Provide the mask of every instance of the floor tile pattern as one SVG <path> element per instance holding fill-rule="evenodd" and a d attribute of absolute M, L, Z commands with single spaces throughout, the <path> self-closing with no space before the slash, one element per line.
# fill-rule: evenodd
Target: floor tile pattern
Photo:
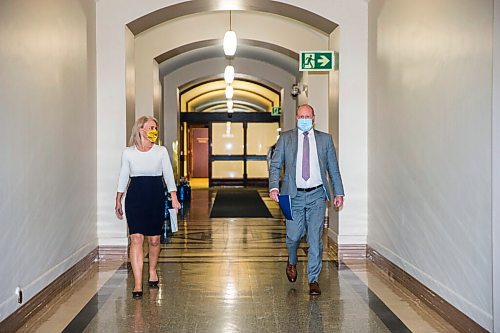
<path fill-rule="evenodd" d="M 299 251 L 298 280 L 292 284 L 284 276 L 287 257 L 285 242 L 285 225 L 277 205 L 268 198 L 266 189 L 259 191 L 274 218 L 264 219 L 212 219 L 208 217 L 216 191 L 193 189 L 191 203 L 186 203 L 179 215 L 179 231 L 163 240 L 158 271 L 160 282 L 159 289 L 149 289 L 145 284 L 143 300 L 132 300 L 133 276 L 126 262 L 98 262 L 79 283 L 71 288 L 25 325 L 20 332 L 271 332 L 455 332 L 451 326 L 430 310 L 421 305 L 414 296 L 386 276 L 372 264 L 363 260 L 339 263 L 335 254 L 324 247 L 323 270 L 320 276 L 322 296 L 309 296 L 307 280 L 307 245 L 304 240 Z M 148 280 L 146 263 L 144 273 L 144 281 Z M 145 244 L 145 260 L 147 263 L 147 248 Z M 328 242 L 325 234 L 324 243 Z"/>

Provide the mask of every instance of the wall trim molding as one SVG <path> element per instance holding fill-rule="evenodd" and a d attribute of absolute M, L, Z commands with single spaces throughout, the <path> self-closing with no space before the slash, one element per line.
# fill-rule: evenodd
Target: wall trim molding
<path fill-rule="evenodd" d="M 0 332 L 14 332 L 20 328 L 35 314 L 46 306 L 52 299 L 56 295 L 60 293 L 65 289 L 75 284 L 75 283 L 91 266 L 98 259 L 98 247 L 93 250 L 43 289 L 1 322 L 0 323 Z"/>
<path fill-rule="evenodd" d="M 371 261 L 390 277 L 402 285 L 443 318 L 447 321 L 459 331 L 469 333 L 473 332 L 482 333 L 487 333 L 488 331 L 466 315 L 445 300 L 409 274 L 397 266 L 370 246 L 366 247 L 366 259 Z"/>
<path fill-rule="evenodd" d="M 335 239 L 336 233 L 329 229 L 328 234 L 329 240 L 333 240 L 328 242 L 329 251 L 333 252 L 338 260 L 341 261 L 345 259 L 360 259 L 365 260 L 367 255 L 367 244 L 338 244 L 336 237 Z"/>
<path fill-rule="evenodd" d="M 127 260 L 128 258 L 128 245 L 106 245 L 104 246 L 99 246 L 98 249 L 98 260 L 100 261 L 111 260 Z"/>
<path fill-rule="evenodd" d="M 362 246 L 360 245 L 366 246 L 367 242 L 367 236 L 365 235 L 340 235 L 334 230 L 330 228 L 327 229 L 328 234 L 328 238 L 329 237 L 337 244 L 347 246 L 353 246 L 351 245 Z"/>
<path fill-rule="evenodd" d="M 58 295 L 66 288 L 70 287 L 76 283 L 82 276 L 96 261 L 117 260 L 128 260 L 128 245 L 109 245 L 107 246 L 98 246 L 74 265 L 63 273 L 52 282 L 6 318 L 0 322 L 0 332 L 13 332 L 21 328 L 28 320 L 42 309 L 53 299 L 54 295 Z"/>
<path fill-rule="evenodd" d="M 329 229 L 328 232 L 328 249 L 339 261 L 357 259 L 365 259 L 372 262 L 391 278 L 395 280 L 412 293 L 460 332 L 469 333 L 487 333 L 488 331 L 472 319 L 445 300 L 405 271 L 393 263 L 367 244 L 338 244 L 337 235 L 334 231 Z"/>

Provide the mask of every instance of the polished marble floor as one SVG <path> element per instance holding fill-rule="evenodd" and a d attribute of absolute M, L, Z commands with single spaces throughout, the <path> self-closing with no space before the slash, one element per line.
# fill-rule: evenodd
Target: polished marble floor
<path fill-rule="evenodd" d="M 295 284 L 288 283 L 284 272 L 287 256 L 285 242 L 285 227 L 276 204 L 270 201 L 262 190 L 263 198 L 274 219 L 208 218 L 215 190 L 193 190 L 191 203 L 184 208 L 179 219 L 179 232 L 163 241 L 159 267 L 160 289 L 149 289 L 145 286 L 143 300 L 131 299 L 133 280 L 128 263 L 113 261 L 102 261 L 94 265 L 76 284 L 54 299 L 52 303 L 25 325 L 20 332 L 328 332 L 455 332 L 452 326 L 422 304 L 407 290 L 393 281 L 371 263 L 363 260 L 354 260 L 339 263 L 335 254 L 325 246 L 323 258 L 323 270 L 320 277 L 322 296 L 309 296 L 306 273 L 307 245 L 303 242 L 299 255 L 299 278 Z"/>

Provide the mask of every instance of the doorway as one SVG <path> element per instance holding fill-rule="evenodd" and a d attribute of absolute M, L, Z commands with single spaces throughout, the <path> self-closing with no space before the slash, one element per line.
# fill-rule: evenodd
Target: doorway
<path fill-rule="evenodd" d="M 274 145 L 277 139 L 279 126 L 279 122 L 256 122 L 243 119 L 239 122 L 232 121 L 222 122 L 215 122 L 211 123 L 210 128 L 210 185 L 219 186 L 229 185 L 244 186 L 268 186 L 268 178 L 267 157 L 268 151 L 272 145 Z"/>
<path fill-rule="evenodd" d="M 189 166 L 191 178 L 208 178 L 209 174 L 208 160 L 209 156 L 209 131 L 208 127 L 196 127 L 192 126 L 189 130 L 189 148 Z"/>
<path fill-rule="evenodd" d="M 273 116 L 269 113 L 236 113 L 230 117 L 223 113 L 194 113 L 181 113 L 182 124 L 181 128 L 180 173 L 182 177 L 197 180 L 204 179 L 208 187 L 217 186 L 268 186 L 267 156 L 268 150 L 276 141 L 279 131 L 279 118 Z M 206 175 L 207 178 L 200 178 Z"/>

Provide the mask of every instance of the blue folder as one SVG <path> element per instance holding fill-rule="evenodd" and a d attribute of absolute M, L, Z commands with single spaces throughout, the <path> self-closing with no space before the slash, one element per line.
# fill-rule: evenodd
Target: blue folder
<path fill-rule="evenodd" d="M 289 195 L 279 195 L 278 197 L 279 201 L 279 205 L 283 214 L 287 220 L 293 220 L 293 217 L 291 203 L 291 199 Z"/>

